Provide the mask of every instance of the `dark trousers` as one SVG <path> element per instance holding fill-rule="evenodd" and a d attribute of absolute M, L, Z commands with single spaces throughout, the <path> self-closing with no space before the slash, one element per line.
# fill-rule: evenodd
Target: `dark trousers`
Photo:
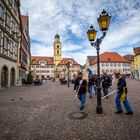
<path fill-rule="evenodd" d="M 108 92 L 108 87 L 103 87 L 103 92 L 105 97 L 107 95 L 109 91 Z"/>

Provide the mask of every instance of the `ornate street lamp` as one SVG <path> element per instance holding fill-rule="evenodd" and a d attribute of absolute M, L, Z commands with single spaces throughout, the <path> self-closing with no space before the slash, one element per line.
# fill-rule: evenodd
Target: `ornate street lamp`
<path fill-rule="evenodd" d="M 98 114 L 102 114 L 103 112 L 102 106 L 101 103 L 101 88 L 100 73 L 100 64 L 99 55 L 100 45 L 102 41 L 106 34 L 106 32 L 108 29 L 110 22 L 111 17 L 109 16 L 107 12 L 103 9 L 103 10 L 99 18 L 97 19 L 98 21 L 99 26 L 101 31 L 102 31 L 103 35 L 99 38 L 96 39 L 96 41 L 94 41 L 96 37 L 96 31 L 91 24 L 89 31 L 88 29 L 87 34 L 87 35 L 89 42 L 90 40 L 91 46 L 94 46 L 96 48 L 97 52 L 97 77 L 98 75 L 97 82 L 97 102 L 96 113 Z"/>
<path fill-rule="evenodd" d="M 70 86 L 69 83 L 69 72 L 70 64 L 71 64 L 69 60 L 66 64 L 66 66 L 68 70 L 68 88 Z"/>

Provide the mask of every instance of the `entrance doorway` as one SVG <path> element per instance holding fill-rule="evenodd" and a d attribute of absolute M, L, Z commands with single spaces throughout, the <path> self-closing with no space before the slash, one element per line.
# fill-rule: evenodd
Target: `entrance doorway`
<path fill-rule="evenodd" d="M 1 87 L 8 87 L 8 70 L 7 66 L 3 66 L 1 72 Z"/>
<path fill-rule="evenodd" d="M 10 75 L 10 85 L 13 86 L 15 85 L 15 69 L 13 68 L 11 68 Z"/>

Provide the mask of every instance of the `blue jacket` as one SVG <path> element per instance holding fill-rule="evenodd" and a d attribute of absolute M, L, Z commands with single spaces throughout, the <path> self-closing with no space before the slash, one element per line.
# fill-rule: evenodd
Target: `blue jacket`
<path fill-rule="evenodd" d="M 125 88 L 125 92 L 127 93 L 126 82 L 124 77 L 122 77 L 118 80 L 117 87 L 119 93 L 123 93 L 123 89 Z"/>

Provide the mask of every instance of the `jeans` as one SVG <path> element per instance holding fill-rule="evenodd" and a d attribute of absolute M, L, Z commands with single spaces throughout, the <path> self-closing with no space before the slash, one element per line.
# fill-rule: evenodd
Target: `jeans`
<path fill-rule="evenodd" d="M 89 95 L 92 96 L 92 86 L 89 86 L 88 89 Z"/>
<path fill-rule="evenodd" d="M 116 106 L 118 111 L 121 112 L 122 112 L 121 101 L 120 100 L 122 93 L 118 93 L 116 97 Z M 127 112 L 132 112 L 131 106 L 130 105 L 127 99 L 127 96 L 124 102 L 123 100 L 123 103 Z"/>
<path fill-rule="evenodd" d="M 80 101 L 81 107 L 85 107 L 86 95 L 86 93 L 81 93 L 83 94 L 79 93 L 78 92 L 78 97 Z"/>
<path fill-rule="evenodd" d="M 108 93 L 108 87 L 103 87 L 104 96 L 106 96 Z"/>

